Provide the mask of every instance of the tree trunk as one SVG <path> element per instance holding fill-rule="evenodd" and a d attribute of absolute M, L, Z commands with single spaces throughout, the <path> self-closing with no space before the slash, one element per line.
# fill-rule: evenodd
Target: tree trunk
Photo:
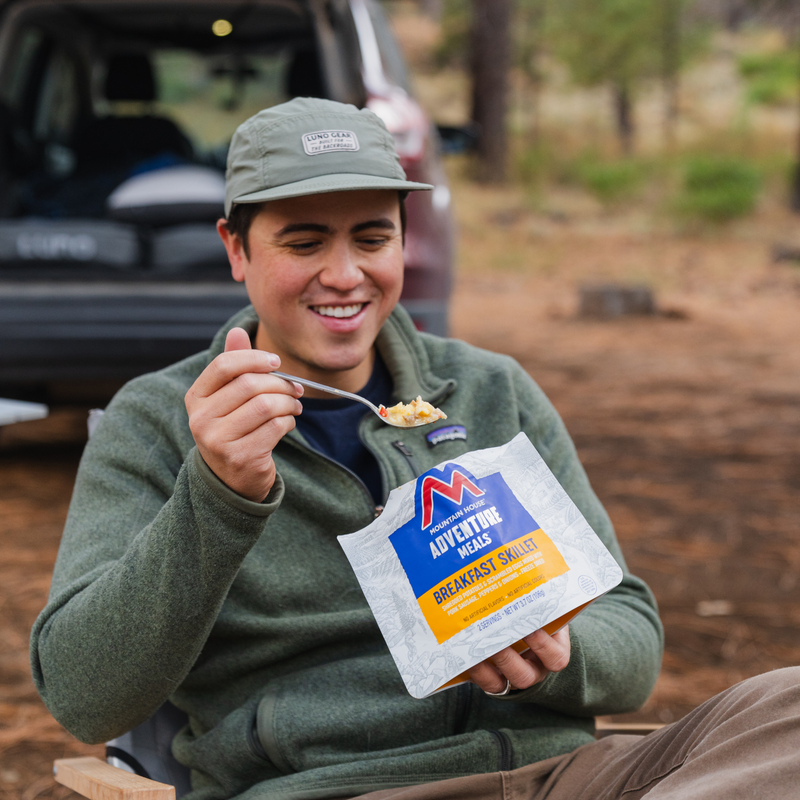
<path fill-rule="evenodd" d="M 523 98 L 528 109 L 529 129 L 528 143 L 533 149 L 538 149 L 541 143 L 541 100 L 543 79 L 541 64 L 543 45 L 543 34 L 545 18 L 545 0 L 540 0 L 534 4 L 528 3 L 526 10 L 518 9 L 515 16 L 515 24 L 523 32 L 524 42 L 522 49 L 523 69 L 527 79 L 527 95 Z"/>
<path fill-rule="evenodd" d="M 746 0 L 732 0 L 729 4 L 726 13 L 726 26 L 729 31 L 734 32 L 739 30 L 747 17 L 749 9 Z"/>
<path fill-rule="evenodd" d="M 678 115 L 678 103 L 681 39 L 681 0 L 663 0 L 664 4 L 662 69 L 662 82 L 664 93 L 664 107 L 663 128 L 665 147 L 668 152 L 673 152 L 675 144 Z"/>
<path fill-rule="evenodd" d="M 622 154 L 627 157 L 633 154 L 634 130 L 634 124 L 630 91 L 627 84 L 620 83 L 614 86 L 614 104 L 618 135 Z"/>
<path fill-rule="evenodd" d="M 477 148 L 478 166 L 478 179 L 485 182 L 502 182 L 506 176 L 507 138 L 506 125 L 508 82 L 508 73 L 510 62 L 510 34 L 511 0 L 472 0 L 471 55 L 472 83 L 472 120 L 478 125 L 479 139 Z"/>
<path fill-rule="evenodd" d="M 800 212 L 800 129 L 797 135 L 797 149 L 796 162 L 792 173 L 790 191 L 790 206 L 793 211 Z"/>
<path fill-rule="evenodd" d="M 796 162 L 791 178 L 790 195 L 790 206 L 793 211 L 800 212 L 800 126 L 798 126 L 798 131 L 796 137 L 796 145 L 797 149 Z M 800 48 L 800 30 L 796 34 L 795 48 Z M 798 96 L 798 109 L 800 112 L 800 93 Z"/>

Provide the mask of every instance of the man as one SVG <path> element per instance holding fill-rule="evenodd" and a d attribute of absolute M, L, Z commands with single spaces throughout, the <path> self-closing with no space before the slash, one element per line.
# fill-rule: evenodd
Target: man
<path fill-rule="evenodd" d="M 402 286 L 403 193 L 431 188 L 406 181 L 386 129 L 374 114 L 327 101 L 300 99 L 262 112 L 244 124 L 233 138 L 227 175 L 226 218 L 218 224 L 236 280 L 245 281 L 252 304 L 227 324 L 204 353 L 127 385 L 111 403 L 82 460 L 48 603 L 32 631 L 32 666 L 39 691 L 55 717 L 78 737 L 92 743 L 113 737 L 145 720 L 169 697 L 191 720 L 172 745 L 178 759 L 193 769 L 193 800 L 235 797 L 310 798 L 359 796 L 556 798 L 637 796 L 694 779 L 743 760 L 705 731 L 712 726 L 755 729 L 779 707 L 796 709 L 787 681 L 755 687 L 710 707 L 691 725 L 675 726 L 653 737 L 593 741 L 593 715 L 634 710 L 648 697 L 661 658 L 661 630 L 652 596 L 644 584 L 628 573 L 607 516 L 590 488 L 562 422 L 537 387 L 513 360 L 456 342 L 418 334 L 397 302 Z M 624 569 L 623 582 L 554 636 L 533 631 L 525 656 L 506 650 L 471 670 L 472 683 L 417 701 L 408 695 L 335 536 L 362 528 L 379 513 L 389 491 L 435 464 L 469 450 L 503 444 L 523 430 Z M 430 446 L 424 427 L 399 433 L 357 404 L 322 398 L 270 373 L 278 369 L 387 403 L 422 396 L 443 409 L 466 436 Z M 774 737 L 769 752 L 788 753 L 787 738 Z M 768 757 L 759 750 L 751 773 L 761 776 Z"/>

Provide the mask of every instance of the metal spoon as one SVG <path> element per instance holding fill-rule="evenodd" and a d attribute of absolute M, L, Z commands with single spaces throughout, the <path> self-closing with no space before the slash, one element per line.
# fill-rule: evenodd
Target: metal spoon
<path fill-rule="evenodd" d="M 429 424 L 439 418 L 413 424 L 403 424 L 390 421 L 388 418 L 382 415 L 380 409 L 371 402 L 362 396 L 341 390 L 306 379 L 275 371 L 274 371 L 269 374 L 291 381 L 328 393 L 344 398 L 360 402 L 372 411 L 386 424 L 401 428 L 416 427 Z"/>

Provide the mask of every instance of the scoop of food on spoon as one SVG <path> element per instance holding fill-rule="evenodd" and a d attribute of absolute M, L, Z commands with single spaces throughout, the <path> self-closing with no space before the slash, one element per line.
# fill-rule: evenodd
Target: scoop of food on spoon
<path fill-rule="evenodd" d="M 371 410 L 387 424 L 397 427 L 415 427 L 429 424 L 440 419 L 446 419 L 446 414 L 426 401 L 419 396 L 408 404 L 400 403 L 387 409 L 384 405 L 377 406 L 362 396 L 302 378 L 273 370 L 272 375 L 340 397 L 360 402 Z"/>

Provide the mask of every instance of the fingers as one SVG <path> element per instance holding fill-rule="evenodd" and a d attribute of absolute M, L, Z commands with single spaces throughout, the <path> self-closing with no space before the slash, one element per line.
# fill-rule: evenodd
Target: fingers
<path fill-rule="evenodd" d="M 529 653 L 523 654 L 531 660 L 535 657 L 536 662 L 540 663 L 544 669 L 550 672 L 560 672 L 568 665 L 570 657 L 570 643 L 568 626 L 565 626 L 551 636 L 541 629 L 523 638 L 530 648 Z"/>
<path fill-rule="evenodd" d="M 495 694 L 503 691 L 506 686 L 506 678 L 492 662 L 490 659 L 477 664 L 467 671 L 471 681 L 484 691 Z"/>
<path fill-rule="evenodd" d="M 210 449 L 198 446 L 208 466 L 227 486 L 240 495 L 255 502 L 262 502 L 267 496 L 275 481 L 276 471 L 272 455 L 272 451 L 277 442 L 296 426 L 294 416 L 274 417 L 251 433 L 238 440 Z"/>
<path fill-rule="evenodd" d="M 190 428 L 203 439 L 213 439 L 221 445 L 230 442 L 234 442 L 260 430 L 260 439 L 270 439 L 268 423 L 273 420 L 296 416 L 302 413 L 302 404 L 293 394 L 269 391 L 255 392 L 251 395 L 240 395 L 232 388 L 225 387 L 219 394 L 225 394 L 222 398 L 215 397 L 213 405 L 210 401 L 194 413 L 190 419 Z M 294 391 L 290 384 L 289 391 Z"/>
<path fill-rule="evenodd" d="M 267 374 L 280 367 L 280 360 L 278 356 L 261 350 L 245 349 L 238 349 L 224 352 L 216 357 L 205 369 L 198 378 L 191 390 L 194 396 L 201 398 L 210 396 L 239 376 L 246 373 Z"/>
<path fill-rule="evenodd" d="M 280 357 L 271 353 L 252 349 L 249 337 L 242 328 L 233 328 L 227 333 L 224 353 L 215 358 L 201 374 L 186 394 L 186 403 L 190 416 L 194 417 L 195 424 L 202 423 L 203 412 L 212 418 L 228 415 L 259 394 L 287 394 L 294 397 L 303 396 L 302 385 L 277 378 L 268 377 L 270 373 L 280 365 Z M 203 403 L 208 398 L 214 399 L 212 403 Z M 260 422 L 245 429 L 253 430 Z"/>
<path fill-rule="evenodd" d="M 248 334 L 241 328 L 232 328 L 226 336 L 225 351 L 214 359 L 201 374 L 190 390 L 189 397 L 194 398 L 210 397 L 227 384 L 246 373 L 267 374 L 280 367 L 280 358 L 274 354 L 252 348 Z"/>
<path fill-rule="evenodd" d="M 190 417 L 190 426 L 198 449 L 207 465 L 218 478 L 237 494 L 256 502 L 262 502 L 274 483 L 276 473 L 272 452 L 280 440 L 295 427 L 295 415 L 300 413 L 301 407 L 298 399 L 282 395 L 259 395 L 227 416 L 196 421 Z"/>
<path fill-rule="evenodd" d="M 260 502 L 266 497 L 275 480 L 275 469 L 271 452 L 277 444 L 295 425 L 295 417 L 303 411 L 299 399 L 303 393 L 303 386 L 269 374 L 280 365 L 279 356 L 252 348 L 247 332 L 240 328 L 232 328 L 226 336 L 225 350 L 210 363 L 187 392 L 185 400 L 189 418 L 189 425 L 199 451 L 209 468 L 230 488 L 244 497 Z"/>
<path fill-rule="evenodd" d="M 491 658 L 476 665 L 468 671 L 471 680 L 483 690 L 492 693 L 502 692 L 506 687 L 506 678 L 514 689 L 525 689 L 542 681 L 552 672 L 559 672 L 568 665 L 570 656 L 570 645 L 568 629 L 566 626 L 552 636 L 539 629 L 524 639 L 530 650 L 520 654 L 510 647 L 499 652 Z"/>
<path fill-rule="evenodd" d="M 236 350 L 250 350 L 252 347 L 248 334 L 241 328 L 235 327 L 230 330 L 226 336 L 224 352 L 228 352 Z"/>
<path fill-rule="evenodd" d="M 187 397 L 187 404 L 196 424 L 206 417 L 215 418 L 227 416 L 248 405 L 251 411 L 261 412 L 262 415 L 268 415 L 272 412 L 271 403 L 281 397 L 288 397 L 295 400 L 303 395 L 303 389 L 301 385 L 273 376 L 268 373 L 244 372 L 223 385 L 211 395 L 204 396 Z M 281 413 L 300 413 L 302 409 L 296 402 L 297 411 L 289 411 L 285 404 Z M 264 420 L 240 430 L 252 430 Z"/>

